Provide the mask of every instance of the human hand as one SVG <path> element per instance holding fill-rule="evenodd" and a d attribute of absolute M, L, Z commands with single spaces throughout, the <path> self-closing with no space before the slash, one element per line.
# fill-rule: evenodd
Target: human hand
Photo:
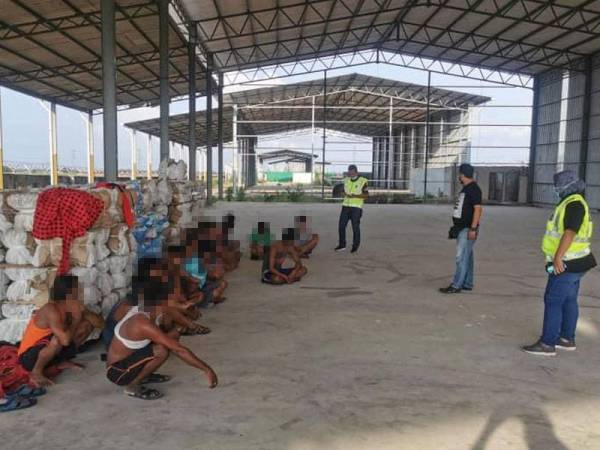
<path fill-rule="evenodd" d="M 478 231 L 469 230 L 468 235 L 468 240 L 476 240 L 478 236 Z"/>
<path fill-rule="evenodd" d="M 218 379 L 216 373 L 210 368 L 209 367 L 205 373 L 207 378 L 209 382 L 209 386 L 211 389 L 215 388 L 218 384 Z"/>
<path fill-rule="evenodd" d="M 555 257 L 553 261 L 554 273 L 554 275 L 559 275 L 565 272 L 565 268 L 564 263 L 561 258 L 559 258 Z"/>

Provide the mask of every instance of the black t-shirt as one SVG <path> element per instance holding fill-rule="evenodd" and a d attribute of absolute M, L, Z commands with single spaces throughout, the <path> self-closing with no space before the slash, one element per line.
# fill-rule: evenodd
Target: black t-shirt
<path fill-rule="evenodd" d="M 571 230 L 578 233 L 583 223 L 585 216 L 585 209 L 583 203 L 578 200 L 567 205 L 563 222 L 565 230 Z M 567 271 L 577 273 L 585 272 L 597 266 L 597 263 L 592 253 L 586 256 L 566 262 Z M 562 200 L 565 201 L 568 197 Z"/>
<path fill-rule="evenodd" d="M 455 205 L 453 216 L 454 226 L 461 228 L 469 228 L 471 227 L 474 214 L 474 207 L 482 204 L 482 193 L 480 188 L 475 181 L 463 187 L 459 195 Z"/>

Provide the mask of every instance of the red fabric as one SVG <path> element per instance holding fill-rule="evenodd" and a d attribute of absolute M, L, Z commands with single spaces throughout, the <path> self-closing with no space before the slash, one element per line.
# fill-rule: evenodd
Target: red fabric
<path fill-rule="evenodd" d="M 17 347 L 12 345 L 0 345 L 0 398 L 4 397 L 6 392 L 10 392 L 18 388 L 24 384 L 29 384 L 31 381 L 29 373 L 19 364 L 17 353 Z"/>
<path fill-rule="evenodd" d="M 122 205 L 124 219 L 126 224 L 128 225 L 129 229 L 133 229 L 135 223 L 135 219 L 129 197 L 125 191 L 125 188 L 121 185 L 115 183 L 103 182 L 98 182 L 95 187 L 99 188 L 118 189 L 120 192 L 120 196 L 122 201 Z"/>
<path fill-rule="evenodd" d="M 70 265 L 70 246 L 73 239 L 84 235 L 97 219 L 104 207 L 103 201 L 84 191 L 62 188 L 54 188 L 44 191 L 39 195 L 34 216 L 33 231 L 33 236 L 38 239 L 45 239 L 62 238 L 62 257 L 58 272 L 59 276 L 68 272 Z"/>

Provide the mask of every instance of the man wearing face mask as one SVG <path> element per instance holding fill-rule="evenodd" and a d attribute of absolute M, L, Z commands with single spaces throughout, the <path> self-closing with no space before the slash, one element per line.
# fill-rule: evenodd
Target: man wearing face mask
<path fill-rule="evenodd" d="M 578 308 L 577 299 L 581 279 L 586 272 L 597 265 L 590 247 L 593 228 L 588 205 L 583 195 L 585 188 L 585 182 L 579 179 L 573 171 L 565 170 L 554 175 L 554 187 L 559 201 L 547 225 L 542 244 L 542 250 L 546 258 L 546 268 L 549 275 L 544 298 L 545 307 L 542 336 L 535 344 L 523 347 L 523 351 L 534 355 L 551 356 L 556 355 L 556 349 L 575 351 L 575 333 L 578 317 Z"/>
<path fill-rule="evenodd" d="M 463 186 L 456 203 L 453 214 L 453 228 L 457 242 L 456 271 L 452 282 L 448 287 L 439 289 L 443 294 L 457 294 L 463 290 L 472 291 L 474 284 L 474 246 L 478 235 L 480 222 L 482 214 L 482 193 L 474 178 L 474 167 L 469 164 L 462 164 L 459 168 L 459 181 Z"/>
<path fill-rule="evenodd" d="M 359 176 L 356 165 L 350 165 L 348 168 L 347 176 L 344 180 L 344 198 L 339 220 L 339 243 L 335 251 L 346 251 L 346 230 L 348 222 L 351 221 L 353 233 L 353 243 L 351 253 L 357 253 L 360 243 L 360 223 L 364 201 L 368 196 L 367 179 L 363 177 Z"/>

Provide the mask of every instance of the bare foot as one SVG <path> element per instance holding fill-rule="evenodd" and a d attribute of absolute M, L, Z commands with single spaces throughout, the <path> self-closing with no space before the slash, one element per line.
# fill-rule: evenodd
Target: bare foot
<path fill-rule="evenodd" d="M 36 387 L 45 387 L 49 386 L 54 385 L 54 382 L 42 374 L 33 372 L 32 371 L 31 376 L 32 380 Z"/>
<path fill-rule="evenodd" d="M 69 361 L 65 361 L 56 365 L 57 369 L 62 370 L 70 369 L 73 370 L 80 371 L 84 369 L 85 367 L 84 365 L 76 363 Z"/>

